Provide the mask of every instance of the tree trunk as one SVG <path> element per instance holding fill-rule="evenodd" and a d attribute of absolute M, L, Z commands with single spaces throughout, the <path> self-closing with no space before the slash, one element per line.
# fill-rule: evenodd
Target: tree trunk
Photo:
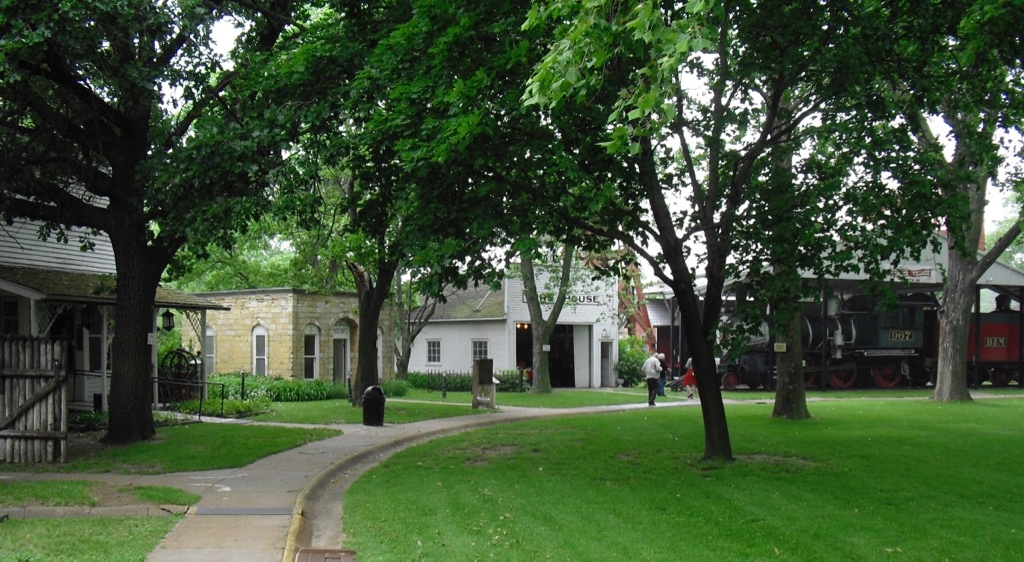
<path fill-rule="evenodd" d="M 950 246 L 948 278 L 944 288 L 942 306 L 940 313 L 940 332 L 937 374 L 933 398 L 940 401 L 970 401 L 971 397 L 967 386 L 967 349 L 972 309 L 975 295 L 974 286 L 975 280 L 972 273 L 976 261 L 965 257 L 954 248 Z"/>
<path fill-rule="evenodd" d="M 413 284 L 403 282 L 401 275 L 396 273 L 394 281 L 394 288 L 396 308 L 396 329 L 401 338 L 396 338 L 395 345 L 396 368 L 395 375 L 397 380 L 407 380 L 412 347 L 416 339 L 435 312 L 438 300 L 434 298 L 428 298 L 424 304 L 414 309 L 414 293 Z"/>
<path fill-rule="evenodd" d="M 397 380 L 408 380 L 408 367 L 410 359 L 411 345 L 406 344 L 403 342 L 396 351 L 396 367 L 395 376 Z"/>
<path fill-rule="evenodd" d="M 693 359 L 692 365 L 700 398 L 705 440 L 704 460 L 733 460 L 730 438 L 713 345 L 711 344 L 701 321 L 701 314 L 697 304 L 698 300 L 691 286 L 672 287 L 680 306 L 682 327 Z"/>
<path fill-rule="evenodd" d="M 394 343 L 396 363 L 395 377 L 399 380 L 407 380 L 408 370 L 412 345 L 414 339 L 412 323 L 413 322 L 411 310 L 413 306 L 413 300 L 411 292 L 403 282 L 401 275 L 396 275 L 394 283 L 394 289 L 396 308 L 396 329 L 399 336 Z"/>
<path fill-rule="evenodd" d="M 687 341 L 693 351 L 693 366 L 700 398 L 705 440 L 704 460 L 733 460 L 731 445 L 716 363 L 712 346 L 699 337 L 691 338 L 688 331 Z"/>
<path fill-rule="evenodd" d="M 548 352 L 544 350 L 544 346 L 548 345 L 566 298 L 569 286 L 574 248 L 565 246 L 560 272 L 558 291 L 547 319 L 543 315 L 532 257 L 525 255 L 521 256 L 521 267 L 525 293 L 532 327 L 533 381 L 530 389 L 530 393 L 550 393 L 552 390 Z"/>
<path fill-rule="evenodd" d="M 550 377 L 548 351 L 544 351 L 544 346 L 549 341 L 551 331 L 541 329 L 534 323 L 531 343 L 533 356 L 533 377 L 532 384 L 530 388 L 530 393 L 548 393 L 552 392 L 552 387 Z M 540 333 L 544 331 L 548 332 L 546 336 Z"/>
<path fill-rule="evenodd" d="M 148 336 L 154 329 L 154 300 L 160 276 L 167 263 L 155 264 L 146 243 L 146 236 L 135 232 L 130 227 L 113 229 L 109 234 L 115 257 L 117 279 L 116 284 L 115 334 L 110 351 L 112 366 L 110 386 L 108 431 L 102 440 L 106 443 L 125 444 L 149 439 L 156 433 L 152 414 L 154 365 L 152 359 L 152 346 L 148 344 Z"/>
<path fill-rule="evenodd" d="M 776 365 L 777 371 L 775 403 L 771 417 L 791 419 L 806 419 L 810 417 L 807 406 L 803 367 L 803 353 L 801 337 L 801 312 L 800 307 L 796 307 L 788 312 L 789 320 L 786 324 L 783 341 L 787 347 L 787 352 L 776 354 Z"/>
<path fill-rule="evenodd" d="M 379 383 L 377 364 L 378 357 L 377 336 L 381 312 L 388 296 L 390 287 L 398 267 L 389 263 L 378 264 L 378 272 L 376 284 L 370 274 L 363 267 L 349 262 L 348 266 L 355 279 L 359 303 L 359 315 L 356 372 L 352 380 L 350 401 L 355 406 L 362 407 L 362 396 L 366 389 Z"/>

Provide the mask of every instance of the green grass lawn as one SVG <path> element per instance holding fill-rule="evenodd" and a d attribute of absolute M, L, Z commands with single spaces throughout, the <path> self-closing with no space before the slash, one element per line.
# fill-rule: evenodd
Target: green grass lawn
<path fill-rule="evenodd" d="M 867 398 L 811 403 L 813 419 L 800 422 L 770 419 L 771 403 L 727 405 L 735 463 L 701 463 L 703 445 L 701 414 L 698 408 L 647 409 L 508 424 L 435 440 L 395 454 L 355 482 L 345 497 L 345 546 L 357 551 L 360 560 L 610 560 L 1018 560 L 1024 558 L 1024 498 L 1017 491 L 1024 482 L 1024 450 L 1019 446 L 1024 400 L 981 400 L 968 404 L 936 403 L 924 400 L 874 400 Z"/>
<path fill-rule="evenodd" d="M 549 394 L 541 394 L 498 392 L 496 398 L 498 408 L 505 406 L 548 408 L 573 408 L 593 406 L 646 403 L 646 389 L 631 388 L 599 390 L 583 389 L 555 389 Z M 449 392 L 446 398 L 442 398 L 440 392 L 421 389 L 410 389 L 407 395 L 396 400 L 420 400 L 453 404 L 472 405 L 472 396 L 470 392 Z M 685 394 L 668 392 L 666 396 L 658 400 L 685 401 Z"/>
<path fill-rule="evenodd" d="M 56 519 L 11 519 L 0 523 L 0 562 L 37 560 L 54 561 L 119 561 L 144 560 L 166 534 L 180 521 L 179 517 L 124 518 L 94 517 L 72 517 Z"/>
<path fill-rule="evenodd" d="M 151 440 L 123 446 L 105 446 L 99 443 L 102 432 L 88 433 L 84 438 L 92 442 L 88 452 L 71 457 L 65 464 L 1 464 L 3 472 L 23 471 L 85 473 L 100 473 L 104 472 L 153 474 L 241 467 L 267 456 L 308 443 L 341 434 L 335 430 L 316 428 L 299 428 L 211 423 L 194 423 L 157 428 L 157 435 Z"/>
<path fill-rule="evenodd" d="M 103 494 L 99 490 L 107 485 L 92 481 L 51 480 L 49 481 L 5 481 L 0 488 L 0 506 L 23 507 L 32 505 L 39 506 L 103 506 Z M 116 493 L 135 498 L 139 503 L 189 506 L 199 501 L 201 496 L 175 488 L 159 486 L 129 486 L 116 489 Z"/>
<path fill-rule="evenodd" d="M 345 517 L 346 547 L 358 550 L 360 560 L 562 559 L 725 560 L 787 559 L 792 560 L 999 560 L 1024 559 L 1024 502 L 1014 491 L 1024 480 L 1018 469 L 1024 462 L 1018 435 L 1024 416 L 1024 400 L 979 400 L 971 404 L 940 404 L 925 400 L 882 400 L 878 398 L 924 398 L 928 389 L 809 392 L 812 419 L 800 422 L 771 419 L 772 393 L 742 391 L 726 393 L 729 422 L 736 463 L 700 463 L 703 435 L 699 408 L 646 409 L 501 425 L 430 442 L 397 454 L 359 479 L 346 495 Z M 338 433 L 327 429 L 203 423 L 160 428 L 154 441 L 122 447 L 99 447 L 91 456 L 55 466 L 3 466 L 4 470 L 57 470 L 67 472 L 169 472 L 242 466 L 279 451 Z M 149 553 L 179 518 L 67 518 L 59 520 L 10 520 L 0 523 L 0 560 L 139 560 Z M 440 416 L 489 413 L 469 408 L 470 394 L 414 391 L 402 399 L 387 400 L 385 421 L 399 424 Z M 647 398 L 643 388 L 610 391 L 558 390 L 549 395 L 499 394 L 498 405 L 559 408 L 642 402 Z M 0 505 L 91 505 L 87 482 L 31 488 L 9 482 L 0 487 Z M 341 400 L 284 404 L 267 420 L 303 423 L 360 423 L 362 411 Z M 140 488 L 127 491 L 146 502 L 186 504 L 194 501 Z M 1020 394 L 1019 389 L 984 389 L 987 394 Z M 685 399 L 671 392 L 662 401 Z"/>
<path fill-rule="evenodd" d="M 252 417 L 253 421 L 309 424 L 362 424 L 363 409 L 352 406 L 347 400 L 326 400 L 309 402 L 273 402 L 271 412 Z M 398 424 L 458 416 L 491 413 L 491 410 L 482 409 L 472 410 L 469 392 L 465 396 L 465 401 L 452 401 L 448 403 L 422 403 L 399 399 L 386 399 L 384 422 Z"/>
<path fill-rule="evenodd" d="M 132 473 L 153 473 L 219 469 L 244 466 L 266 456 L 310 442 L 339 434 L 334 430 L 227 424 L 199 423 L 158 428 L 156 437 L 148 442 L 119 447 L 107 447 L 96 444 L 93 454 L 84 458 L 73 458 L 64 465 L 0 465 L 4 471 L 117 472 Z M 0 562 L 31 560 L 143 560 L 181 518 L 174 517 L 126 518 L 88 517 L 69 517 L 56 519 L 10 519 L 0 523 Z M 96 483 L 77 481 L 51 481 L 47 482 L 5 482 L 0 488 L 0 505 L 14 506 L 33 505 L 68 506 L 102 504 L 94 500 L 92 490 Z M 133 495 L 142 503 L 190 505 L 199 500 L 197 495 L 171 488 L 140 486 L 123 489 L 124 493 Z M 103 433 L 94 433 L 89 437 L 97 441 Z"/>

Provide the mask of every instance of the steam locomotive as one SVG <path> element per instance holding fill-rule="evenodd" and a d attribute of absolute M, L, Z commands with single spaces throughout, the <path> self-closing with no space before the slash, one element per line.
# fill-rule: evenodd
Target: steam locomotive
<path fill-rule="evenodd" d="M 820 305 L 808 304 L 802 317 L 801 339 L 804 355 L 805 384 L 809 388 L 823 387 L 825 380 L 830 388 L 847 389 L 857 386 L 892 388 L 899 385 L 924 386 L 934 382 L 939 340 L 939 303 L 932 294 L 918 293 L 900 296 L 898 306 L 887 310 L 866 295 L 856 295 L 844 301 L 831 301 L 823 317 Z M 979 373 L 971 379 L 974 385 L 987 381 L 996 386 L 1007 386 L 1012 380 L 1024 386 L 1020 365 L 1022 325 L 1024 318 L 1019 312 L 1010 310 L 1009 297 L 999 295 L 996 311 L 980 315 L 980 332 L 976 334 L 973 318 L 968 343 L 968 373 Z M 720 370 L 723 390 L 735 390 L 740 387 L 773 389 L 775 347 L 765 327 L 760 334 L 749 340 L 746 350 L 732 361 L 724 361 Z"/>

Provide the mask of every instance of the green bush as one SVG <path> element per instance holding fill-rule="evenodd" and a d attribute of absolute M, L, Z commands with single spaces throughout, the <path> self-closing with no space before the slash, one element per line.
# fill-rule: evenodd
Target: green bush
<path fill-rule="evenodd" d="M 407 383 L 413 388 L 417 388 L 435 391 L 441 391 L 446 377 L 447 379 L 447 390 L 454 392 L 472 392 L 472 382 L 471 375 L 467 373 L 424 373 L 408 372 Z"/>
<path fill-rule="evenodd" d="M 69 412 L 68 417 L 69 428 L 74 431 L 89 432 L 103 430 L 107 428 L 109 419 L 108 412 L 99 412 L 89 411 L 87 412 L 77 411 L 75 412 Z M 165 427 L 175 425 L 182 423 L 190 423 L 189 420 L 182 420 L 170 414 L 154 411 L 153 416 L 154 422 L 157 427 Z M 209 411 L 209 406 L 204 404 L 205 410 Z"/>
<path fill-rule="evenodd" d="M 634 336 L 630 336 L 619 340 L 619 361 L 616 368 L 618 373 L 618 377 L 624 380 L 623 386 L 628 387 L 636 386 L 643 382 L 644 378 L 642 371 L 642 367 L 648 356 L 646 350 L 646 346 L 643 340 Z"/>
<path fill-rule="evenodd" d="M 220 384 L 224 385 L 225 397 L 230 399 L 245 400 L 265 399 L 271 402 L 294 402 L 348 398 L 348 391 L 346 387 L 329 381 L 284 379 L 279 377 L 257 376 L 251 375 L 243 376 L 237 373 L 233 374 L 216 375 L 209 377 L 209 393 L 211 398 L 220 398 Z"/>
<path fill-rule="evenodd" d="M 384 381 L 379 385 L 382 389 L 386 397 L 400 397 L 408 395 L 408 386 L 405 381 L 399 380 L 391 380 L 389 381 Z"/>
<path fill-rule="evenodd" d="M 501 392 L 525 392 L 529 391 L 529 384 L 526 379 L 526 375 L 517 370 L 506 370 L 495 374 L 495 377 L 501 382 L 496 386 L 496 391 Z"/>
<path fill-rule="evenodd" d="M 450 372 L 444 373 L 429 373 L 409 372 L 407 378 L 408 387 L 440 392 L 447 376 L 447 391 L 454 392 L 472 392 L 472 374 Z M 524 392 L 529 390 L 528 384 L 524 378 L 520 388 L 520 372 L 516 370 L 497 371 L 494 376 L 499 380 L 496 390 L 502 392 Z"/>
<path fill-rule="evenodd" d="M 91 411 L 87 412 L 69 412 L 68 417 L 68 424 L 71 429 L 77 431 L 97 431 L 106 428 L 108 423 L 108 416 L 107 412 L 98 412 Z"/>
<path fill-rule="evenodd" d="M 172 405 L 171 409 L 185 414 L 214 416 L 230 418 L 244 418 L 268 412 L 271 410 L 270 401 L 264 398 L 249 400 L 228 399 L 224 401 L 222 414 L 220 400 L 203 400 L 202 409 L 200 413 L 200 402 L 196 400 L 187 400 Z"/>

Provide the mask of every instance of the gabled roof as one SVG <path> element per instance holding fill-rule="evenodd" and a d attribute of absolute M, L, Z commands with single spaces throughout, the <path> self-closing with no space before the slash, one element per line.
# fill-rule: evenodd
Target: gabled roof
<path fill-rule="evenodd" d="M 939 244 L 939 251 L 935 251 L 930 247 L 924 249 L 919 259 L 913 260 L 905 260 L 896 267 L 891 267 L 892 273 L 889 281 L 896 285 L 898 292 L 906 293 L 942 291 L 944 286 L 944 275 L 949 267 L 949 246 L 947 237 L 939 232 L 935 239 Z M 1008 294 L 1018 299 L 1019 292 L 1024 286 L 1024 273 L 1007 264 L 997 261 L 990 266 L 977 282 L 978 287 L 987 287 L 998 293 Z M 869 279 L 868 275 L 861 272 L 843 274 L 835 278 L 826 280 L 831 287 L 838 292 L 853 293 L 861 292 L 863 283 Z M 706 281 L 701 279 L 697 287 L 698 293 L 703 294 L 706 290 Z M 728 290 L 737 280 L 726 280 L 725 288 Z M 980 259 L 986 252 L 978 251 L 976 256 Z M 812 275 L 806 274 L 804 278 L 813 279 Z"/>
<path fill-rule="evenodd" d="M 471 287 L 471 288 L 449 295 L 446 303 L 438 303 L 431 321 L 470 320 L 504 320 L 507 316 L 505 309 L 505 297 L 503 288 L 493 289 L 489 286 Z"/>
<path fill-rule="evenodd" d="M 109 275 L 61 271 L 48 269 L 6 266 L 0 266 L 0 289 L 27 298 L 54 302 L 108 304 L 116 304 L 116 277 Z M 155 306 L 172 308 L 201 310 L 206 309 L 229 310 L 229 308 L 195 296 L 163 287 L 157 287 Z"/>

